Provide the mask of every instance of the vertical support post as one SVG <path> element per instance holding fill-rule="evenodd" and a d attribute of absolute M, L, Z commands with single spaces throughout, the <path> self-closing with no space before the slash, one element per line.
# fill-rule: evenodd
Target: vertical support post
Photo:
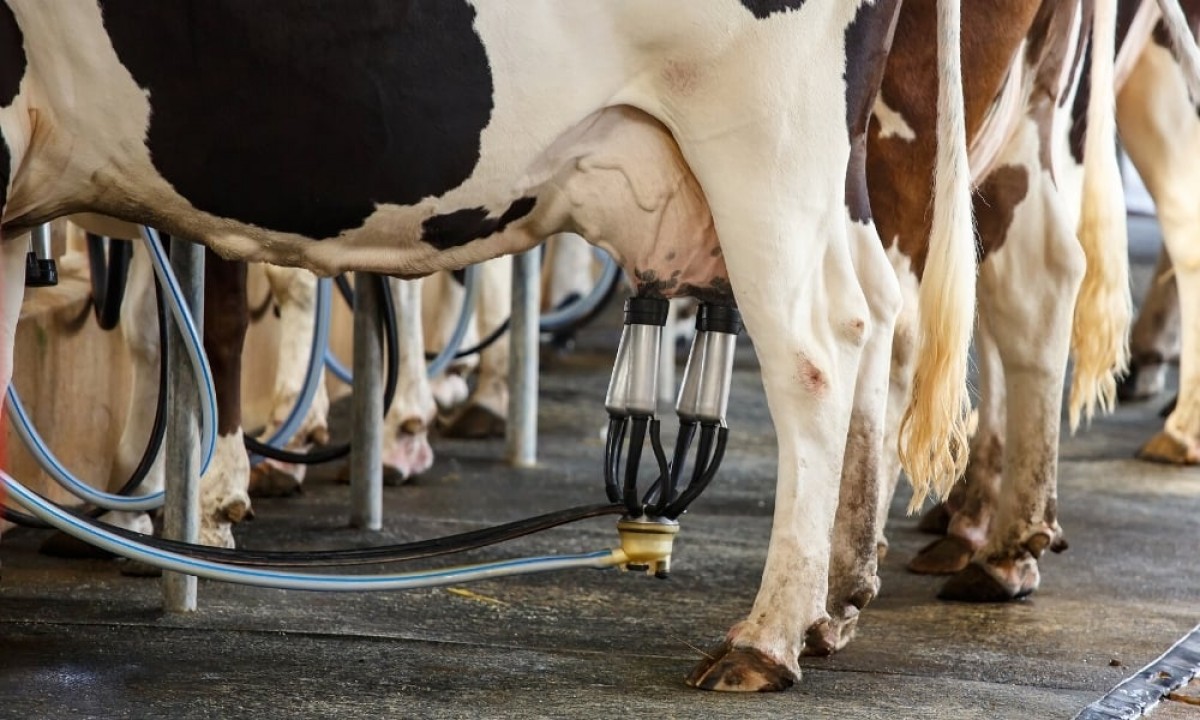
<path fill-rule="evenodd" d="M 167 389 L 167 404 L 172 410 L 166 438 L 165 492 L 163 535 L 166 539 L 195 543 L 199 540 L 200 513 L 199 508 L 200 482 L 199 403 L 198 384 L 186 350 L 184 337 L 175 323 L 170 323 L 167 351 L 171 382 Z M 203 246 L 173 237 L 170 241 L 170 262 L 183 296 L 195 320 L 198 331 L 202 334 L 203 323 L 205 250 Z M 162 581 L 164 609 L 168 612 L 194 612 L 197 608 L 197 577 L 164 571 Z"/>
<path fill-rule="evenodd" d="M 355 300 L 354 306 L 353 339 L 352 445 L 350 463 L 352 505 L 350 523 L 354 527 L 375 531 L 382 529 L 382 421 L 383 415 L 382 378 L 383 357 L 380 304 L 383 296 L 380 287 L 380 278 L 372 274 L 357 271 L 354 278 Z"/>
<path fill-rule="evenodd" d="M 506 456 L 510 464 L 520 467 L 528 467 L 537 464 L 537 411 L 538 389 L 540 297 L 540 249 L 537 248 L 513 257 L 513 283 L 510 337 L 511 348 L 509 372 L 510 399 L 506 436 Z"/>

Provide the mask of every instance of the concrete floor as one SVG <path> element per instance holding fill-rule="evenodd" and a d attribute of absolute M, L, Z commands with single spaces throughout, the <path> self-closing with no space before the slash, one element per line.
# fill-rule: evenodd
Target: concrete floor
<path fill-rule="evenodd" d="M 898 497 L 891 524 L 892 551 L 882 565 L 883 592 L 864 615 L 857 640 L 835 658 L 804 660 L 804 679 L 789 693 L 747 697 L 689 691 L 681 681 L 700 654 L 749 609 L 759 580 L 768 538 L 776 446 L 749 348 L 739 356 L 730 421 L 733 435 L 723 473 L 684 521 L 670 581 L 600 570 L 508 579 L 455 588 L 372 595 L 327 595 L 250 589 L 201 581 L 200 612 L 185 617 L 160 613 L 157 582 L 122 577 L 112 561 L 54 561 L 34 552 L 44 534 L 18 531 L 0 542 L 0 718 L 447 717 L 611 717 L 624 713 L 686 718 L 1068 718 L 1166 649 L 1200 620 L 1200 573 L 1196 573 L 1200 472 L 1142 464 L 1128 458 L 1156 429 L 1159 403 L 1123 408 L 1063 444 L 1059 507 L 1072 549 L 1044 559 L 1042 589 L 1028 601 L 1000 606 L 951 605 L 934 599 L 941 581 L 907 574 L 903 565 L 929 538 L 918 533 Z M 348 493 L 326 476 L 314 478 L 301 498 L 256 501 L 258 519 L 237 529 L 242 544 L 257 548 L 339 547 L 394 542 L 455 532 L 601 499 L 602 399 L 618 330 L 609 324 L 586 331 L 579 353 L 557 362 L 542 378 L 540 467 L 517 471 L 500 464 L 501 444 L 439 441 L 436 469 L 409 485 L 385 488 L 386 528 L 378 536 L 346 529 Z M 598 549 L 614 544 L 613 519 L 601 519 L 470 555 L 479 558 Z M 1199 709 L 1172 702 L 1158 716 L 1183 719 Z M 1143 283 L 1150 250 L 1141 243 L 1137 257 Z"/>

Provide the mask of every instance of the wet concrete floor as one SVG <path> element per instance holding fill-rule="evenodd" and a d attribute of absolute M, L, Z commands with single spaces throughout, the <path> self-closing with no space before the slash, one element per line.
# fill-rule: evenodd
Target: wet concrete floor
<path fill-rule="evenodd" d="M 775 475 L 775 441 L 749 345 L 739 356 L 730 419 L 733 436 L 722 475 L 684 520 L 670 580 L 610 571 L 577 571 L 402 593 L 343 595 L 261 590 L 200 581 L 200 612 L 184 616 L 160 613 L 157 582 L 123 577 L 113 561 L 60 561 L 35 554 L 43 533 L 16 531 L 0 542 L 0 718 L 149 718 L 610 717 L 648 714 L 668 718 L 1068 718 L 1156 656 L 1200 621 L 1200 573 L 1195 572 L 1200 511 L 1200 472 L 1138 463 L 1130 456 L 1156 429 L 1161 401 L 1123 408 L 1062 444 L 1060 511 L 1072 548 L 1043 560 L 1041 591 L 1024 602 L 992 607 L 936 601 L 940 580 L 908 574 L 903 566 L 928 539 L 902 511 L 908 492 L 897 498 L 890 527 L 892 549 L 882 566 L 883 593 L 865 612 L 856 641 L 834 658 L 804 660 L 804 680 L 784 694 L 744 697 L 691 691 L 681 681 L 692 665 L 751 606 L 765 557 Z M 312 479 L 302 497 L 256 501 L 258 519 L 237 529 L 246 547 L 292 549 L 390 543 L 463 531 L 559 508 L 601 501 L 602 401 L 619 323 L 611 312 L 604 324 L 586 331 L 575 354 L 555 361 L 542 378 L 540 465 L 525 471 L 504 466 L 500 442 L 437 441 L 438 463 L 429 474 L 407 485 L 385 488 L 385 530 L 376 534 L 347 529 L 348 493 L 325 472 Z M 477 559 L 606 548 L 616 541 L 611 518 L 595 520 L 469 555 Z M 1197 708 L 1171 702 L 1160 717 L 1186 718 Z M 1137 256 L 1141 283 L 1153 258 L 1143 242 Z"/>

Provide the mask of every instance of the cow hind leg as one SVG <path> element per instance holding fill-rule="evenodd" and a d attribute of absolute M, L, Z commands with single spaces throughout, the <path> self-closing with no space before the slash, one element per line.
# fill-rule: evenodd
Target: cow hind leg
<path fill-rule="evenodd" d="M 1142 303 L 1131 334 L 1131 358 L 1129 372 L 1118 384 L 1118 398 L 1123 401 L 1137 401 L 1151 399 L 1164 391 L 1168 363 L 1178 358 L 1180 311 L 1177 285 L 1169 253 L 1165 247 L 1160 252 L 1155 272 Z"/>
<path fill-rule="evenodd" d="M 771 537 L 759 591 L 749 616 L 730 630 L 724 642 L 701 661 L 688 678 L 689 685 L 703 689 L 729 691 L 767 691 L 787 688 L 799 678 L 798 658 L 809 630 L 829 621 L 827 610 L 830 545 L 861 347 L 869 333 L 870 313 L 850 256 L 843 213 L 848 144 L 840 155 L 834 147 L 818 158 L 793 146 L 777 147 L 767 140 L 741 134 L 723 137 L 719 145 L 681 146 L 709 201 L 733 292 L 758 355 L 768 405 L 778 439 L 778 474 Z M 818 126 L 838 119 L 807 117 L 796 126 L 837 135 L 839 129 Z M 712 137 L 712 132 L 678 132 L 677 137 Z"/>
<path fill-rule="evenodd" d="M 898 450 L 901 423 L 911 395 L 917 348 L 917 333 L 919 325 L 919 315 L 917 306 L 919 289 L 917 276 L 912 272 L 910 260 L 894 247 L 887 253 L 899 282 L 902 300 L 900 312 L 896 320 L 892 339 L 884 439 L 880 475 L 882 484 L 876 509 L 877 551 L 881 560 L 886 556 L 889 546 L 885 533 L 886 523 L 899 481 L 901 466 Z"/>
<path fill-rule="evenodd" d="M 284 423 L 303 391 L 309 366 L 315 325 L 317 278 L 309 271 L 267 265 L 266 273 L 280 320 L 280 342 L 271 413 L 264 437 L 269 437 Z M 250 479 L 250 495 L 258 497 L 288 496 L 299 492 L 307 470 L 304 464 L 267 459 L 252 469 Z M 329 438 L 328 423 L 329 399 L 323 371 L 319 376 L 312 403 L 286 448 L 295 452 L 306 452 L 315 444 L 326 444 Z"/>
<path fill-rule="evenodd" d="M 160 352 L 159 322 L 152 267 L 147 253 L 141 247 L 135 247 L 129 270 L 125 296 L 121 307 L 120 328 L 130 360 L 131 388 L 124 425 L 110 473 L 108 489 L 115 492 L 128 480 L 140 462 L 151 434 L 160 387 Z M 93 557 L 111 557 L 110 553 L 66 534 L 56 532 L 43 542 L 38 551 L 51 556 L 76 558 Z M 99 518 L 104 522 L 145 534 L 153 534 L 153 524 L 147 512 L 111 511 Z M 165 483 L 165 455 L 160 448 L 147 475 L 134 492 L 136 496 L 162 491 Z"/>
<path fill-rule="evenodd" d="M 988 537 L 976 551 L 970 564 L 950 579 L 940 592 L 943 599 L 987 602 L 1020 598 L 1033 592 L 1039 584 L 1038 560 L 1046 549 L 1065 547 L 1057 518 L 1057 454 L 1060 425 L 1060 408 L 1072 326 L 1072 312 L 1084 269 L 1084 257 L 1049 171 L 1042 171 L 1035 158 L 1032 125 L 1027 125 L 1023 143 L 1018 146 L 1017 154 L 1030 160 L 999 168 L 998 173 L 1007 171 L 1008 180 L 1002 183 L 985 182 L 980 191 L 984 201 L 1000 218 L 1011 207 L 1011 226 L 1005 229 L 994 215 L 980 214 L 980 232 L 985 244 L 1004 237 L 1004 243 L 980 267 L 979 302 L 1003 366 L 1006 405 L 1001 484 L 989 524 L 987 509 L 978 509 L 974 526 L 960 533 L 971 543 L 986 523 Z M 973 449 L 979 450 L 980 473 L 994 475 L 988 456 L 994 434 L 990 430 Z M 1024 195 L 1017 190 L 1019 167 L 1029 183 Z M 977 497 L 990 503 L 986 490 Z M 990 478 L 981 478 L 984 487 Z"/>
<path fill-rule="evenodd" d="M 1005 421 L 1005 394 L 1002 362 L 986 318 L 981 316 L 978 320 L 975 337 L 980 401 L 977 410 L 977 426 L 971 440 L 968 466 L 963 480 L 957 485 L 947 501 L 937 506 L 945 513 L 945 525 L 939 534 L 944 536 L 923 547 L 909 564 L 907 569 L 918 574 L 943 575 L 957 573 L 965 568 L 973 555 L 985 543 L 1000 488 Z"/>
<path fill-rule="evenodd" d="M 830 619 L 808 629 L 804 653 L 808 655 L 826 655 L 841 649 L 852 639 L 860 613 L 878 593 L 879 538 L 883 535 L 878 512 L 882 496 L 890 490 L 886 474 L 893 463 L 886 461 L 884 443 L 893 334 L 902 298 L 896 276 L 883 250 L 877 233 L 871 224 L 850 223 L 850 236 L 857 275 L 870 307 L 870 333 L 865 342 L 855 390 L 832 541 L 828 607 Z"/>
<path fill-rule="evenodd" d="M 1118 117 L 1125 146 L 1155 201 L 1166 246 L 1175 270 L 1182 339 L 1179 397 L 1162 430 L 1139 451 L 1140 459 L 1184 465 L 1200 464 L 1200 324 L 1200 314 L 1196 311 L 1200 298 L 1200 205 L 1196 200 L 1200 187 L 1200 168 L 1194 160 L 1200 153 L 1200 117 L 1188 100 L 1182 76 L 1167 49 L 1152 45 L 1145 50 L 1119 99 Z"/>
<path fill-rule="evenodd" d="M 159 384 L 161 353 L 159 323 L 170 319 L 159 318 L 153 273 L 148 253 L 142 247 L 135 247 L 130 266 L 125 299 L 121 309 L 121 329 L 130 357 L 132 369 L 132 388 L 126 419 L 109 483 L 110 489 L 116 489 L 130 477 L 140 461 L 151 433 L 155 406 L 160 392 L 166 392 Z M 135 492 L 140 495 L 160 491 L 165 485 L 165 453 L 159 452 L 146 478 Z M 150 519 L 146 513 L 124 513 L 113 512 L 103 519 L 146 534 L 152 531 Z"/>
<path fill-rule="evenodd" d="M 439 272 L 421 280 L 421 303 L 422 335 L 424 347 L 431 351 L 441 350 L 448 343 L 459 315 L 465 292 L 449 272 Z M 430 387 L 439 410 L 447 413 L 463 404 L 470 395 L 470 389 L 465 378 L 478 363 L 478 355 L 455 359 L 445 371 L 430 380 Z M 468 347 L 475 345 L 479 339 L 475 329 L 477 323 L 470 323 L 461 343 Z"/>
<path fill-rule="evenodd" d="M 248 491 L 250 470 L 241 427 L 241 358 L 249 317 L 246 289 L 246 264 L 222 259 L 209 249 L 206 253 L 204 344 L 213 375 L 217 399 L 217 439 L 214 456 L 209 468 L 200 481 L 201 518 L 200 541 L 205 544 L 223 547 L 233 547 L 232 525 L 252 515 Z"/>
<path fill-rule="evenodd" d="M 771 537 L 761 585 L 750 616 L 731 630 L 724 644 L 698 667 L 688 682 L 704 689 L 741 690 L 781 689 L 799 677 L 797 658 L 809 637 L 817 645 L 831 620 L 826 611 L 832 534 L 860 349 L 868 329 L 869 313 L 844 247 L 835 242 L 815 253 L 811 247 L 802 257 L 825 256 L 815 265 L 805 262 L 795 246 L 736 247 L 723 240 L 730 279 L 761 363 L 763 383 L 779 443 L 779 472 Z M 757 237 L 784 238 L 797 242 L 804 238 L 838 237 L 843 228 L 798 225 L 784 233 L 765 228 L 735 236 L 749 245 Z M 777 270 L 766 283 L 758 268 L 770 266 Z"/>
<path fill-rule="evenodd" d="M 427 434 L 436 414 L 436 406 L 427 375 L 424 357 L 424 340 L 420 326 L 422 295 L 421 280 L 406 281 L 387 279 L 391 286 L 398 327 L 398 381 L 396 394 L 384 418 L 382 459 L 390 478 L 403 481 L 427 471 L 433 465 L 434 455 Z"/>
<path fill-rule="evenodd" d="M 479 439 L 504 437 L 508 405 L 508 387 L 509 345 L 508 338 L 505 334 L 480 352 L 479 371 L 475 389 L 464 406 L 451 417 L 442 433 L 448 437 Z M 511 311 L 512 271 L 512 257 L 506 256 L 480 264 L 477 279 L 480 284 L 476 307 L 476 317 L 479 337 L 487 337 L 507 319 Z"/>

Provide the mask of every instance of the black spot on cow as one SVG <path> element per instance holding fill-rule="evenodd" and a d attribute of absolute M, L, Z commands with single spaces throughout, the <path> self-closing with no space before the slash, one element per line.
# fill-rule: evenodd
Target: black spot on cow
<path fill-rule="evenodd" d="M 168 2 L 101 0 L 105 25 L 120 59 L 140 86 L 148 90 L 152 109 L 148 141 L 154 165 L 172 186 L 201 211 L 267 228 L 321 239 L 361 225 L 380 203 L 411 205 L 454 189 L 470 176 L 479 160 L 481 134 L 493 111 L 493 85 L 485 49 L 473 27 L 475 12 L 464 0 L 175 0 Z"/>
<path fill-rule="evenodd" d="M 505 212 L 497 218 L 490 217 L 486 208 L 479 207 L 464 209 L 445 214 L 433 216 L 423 222 L 423 241 L 440 250 L 444 250 L 466 244 L 502 231 L 510 224 L 528 215 L 533 210 L 537 198 L 525 197 L 514 201 Z"/>
<path fill-rule="evenodd" d="M 675 295 L 679 281 L 675 278 L 661 278 L 655 270 L 634 269 L 634 285 L 638 296 L 656 298 L 667 298 Z"/>
<path fill-rule="evenodd" d="M 899 0 L 880 0 L 874 4 L 860 6 L 853 21 L 845 30 L 846 64 L 843 78 L 846 83 L 846 122 L 851 145 L 851 153 L 846 176 L 846 204 L 853 221 L 865 223 L 872 219 L 867 187 L 866 170 L 867 131 L 872 109 L 879 91 L 891 46 L 900 6 Z"/>
<path fill-rule="evenodd" d="M 741 0 L 742 5 L 752 13 L 758 19 L 764 19 L 774 14 L 792 11 L 800 9 L 804 4 L 805 0 Z"/>
<path fill-rule="evenodd" d="M 6 3 L 0 3 L 0 107 L 11 105 L 17 93 L 26 68 L 26 60 L 23 44 L 23 36 L 12 12 Z"/>

